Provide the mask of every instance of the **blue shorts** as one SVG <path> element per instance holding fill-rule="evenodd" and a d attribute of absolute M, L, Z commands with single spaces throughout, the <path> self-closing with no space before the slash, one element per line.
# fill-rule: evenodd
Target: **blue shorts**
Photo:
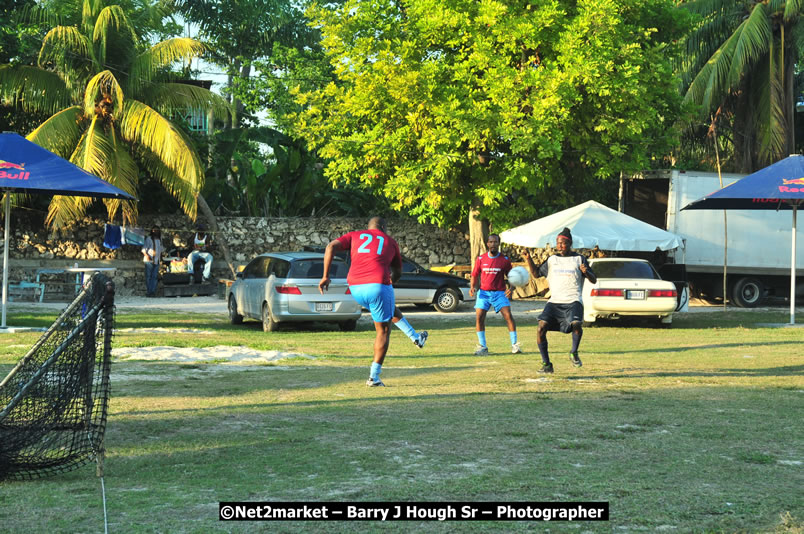
<path fill-rule="evenodd" d="M 368 283 L 366 284 L 350 285 L 349 287 L 352 295 L 359 304 L 370 311 L 372 318 L 375 322 L 390 322 L 394 314 L 395 304 L 395 298 L 392 286 L 378 283 Z"/>
<path fill-rule="evenodd" d="M 493 305 L 495 312 L 499 312 L 503 308 L 510 305 L 510 301 L 505 295 L 505 291 L 497 291 L 479 290 L 476 299 L 475 308 L 478 309 L 488 310 Z"/>

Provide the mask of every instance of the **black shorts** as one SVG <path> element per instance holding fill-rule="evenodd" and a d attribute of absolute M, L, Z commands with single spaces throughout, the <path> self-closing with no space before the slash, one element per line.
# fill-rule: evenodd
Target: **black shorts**
<path fill-rule="evenodd" d="M 572 322 L 578 322 L 582 323 L 584 311 L 582 303 L 578 301 L 568 304 L 557 304 L 548 302 L 538 319 L 547 323 L 547 329 L 564 333 L 570 333 L 572 330 Z"/>

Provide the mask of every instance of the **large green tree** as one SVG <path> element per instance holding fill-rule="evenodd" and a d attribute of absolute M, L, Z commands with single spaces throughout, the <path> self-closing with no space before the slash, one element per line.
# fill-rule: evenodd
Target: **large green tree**
<path fill-rule="evenodd" d="M 798 61 L 804 48 L 804 28 L 801 17 L 802 0 L 770 0 L 760 1 L 728 0 L 697 0 L 683 3 L 682 8 L 695 15 L 696 19 L 686 39 L 686 54 L 680 57 L 680 70 L 684 78 L 686 99 L 699 105 L 702 119 L 707 122 L 717 117 L 721 130 L 728 128 L 738 171 L 748 173 L 795 152 L 794 133 L 795 104 L 800 95 L 794 83 Z"/>
<path fill-rule="evenodd" d="M 101 0 L 83 0 L 78 25 L 60 25 L 51 29 L 43 40 L 36 66 L 17 64 L 0 65 L 0 98 L 3 104 L 52 115 L 26 137 L 135 196 L 142 175 L 153 177 L 175 198 L 188 216 L 195 219 L 198 194 L 204 182 L 204 167 L 188 137 L 170 119 L 172 113 L 190 108 L 211 110 L 221 118 L 229 116 L 229 106 L 222 98 L 202 88 L 181 82 L 171 69 L 175 62 L 204 55 L 205 47 L 194 39 L 174 38 L 152 44 L 139 37 L 123 8 L 118 5 L 107 5 Z M 83 215 L 92 200 L 78 197 L 54 196 L 47 217 L 47 223 L 57 228 Z M 120 211 L 125 222 L 136 221 L 136 203 L 105 200 L 109 221 Z"/>
<path fill-rule="evenodd" d="M 544 0 L 540 2 L 487 0 L 348 0 L 341 6 L 317 5 L 308 13 L 324 36 L 323 42 L 337 80 L 318 89 L 298 92 L 298 102 L 306 108 L 296 118 L 296 133 L 307 139 L 328 161 L 327 174 L 333 182 L 362 182 L 382 191 L 401 210 L 438 224 L 455 224 L 469 219 L 474 253 L 481 248 L 483 220 L 500 229 L 538 213 L 545 205 L 557 206 L 573 200 L 565 193 L 578 184 L 590 187 L 621 172 L 648 167 L 652 153 L 664 150 L 680 99 L 670 69 L 673 50 L 669 43 L 678 38 L 683 18 L 670 0 Z"/>
<path fill-rule="evenodd" d="M 34 9 L 36 5 L 35 0 L 8 0 L 0 6 L 0 64 L 14 63 L 19 64 L 33 64 L 36 59 L 38 50 L 41 45 L 41 40 L 49 29 L 45 24 L 35 21 L 22 20 L 18 14 Z M 45 119 L 45 115 L 32 113 L 6 106 L 0 106 L 0 131 L 28 132 Z"/>
<path fill-rule="evenodd" d="M 200 39 L 208 45 L 212 53 L 208 59 L 223 68 L 228 76 L 226 92 L 231 99 L 236 114 L 233 127 L 240 126 L 245 116 L 256 110 L 247 110 L 241 98 L 242 94 L 247 88 L 252 75 L 255 61 L 266 60 L 269 64 L 275 46 L 303 46 L 308 44 L 307 35 L 311 33 L 307 27 L 299 3 L 286 0 L 221 0 L 214 2 L 205 2 L 193 0 L 169 0 L 171 4 L 190 22 L 198 27 Z"/>

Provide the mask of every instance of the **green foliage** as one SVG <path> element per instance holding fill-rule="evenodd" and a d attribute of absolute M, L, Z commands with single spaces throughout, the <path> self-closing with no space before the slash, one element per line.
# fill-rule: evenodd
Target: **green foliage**
<path fill-rule="evenodd" d="M 667 149 L 679 103 L 670 63 L 674 50 L 669 43 L 680 35 L 682 16 L 667 0 L 505 2 L 456 0 L 416 0 L 402 4 L 389 0 L 368 3 L 351 0 L 340 6 L 314 5 L 308 13 L 324 36 L 323 43 L 337 80 L 319 88 L 297 90 L 297 101 L 304 109 L 295 116 L 295 133 L 306 139 L 328 162 L 326 174 L 335 183 L 361 183 L 382 192 L 397 208 L 427 221 L 451 225 L 465 220 L 470 206 L 480 206 L 482 215 L 501 227 L 535 214 L 541 208 L 594 198 L 597 185 L 619 173 L 649 167 L 651 154 Z M 565 192 L 578 189 L 572 199 Z"/>
<path fill-rule="evenodd" d="M 17 14 L 26 9 L 30 9 L 35 6 L 34 0 L 5 0 L 0 8 L 0 63 L 18 62 L 27 63 L 35 58 L 45 30 L 42 24 L 20 20 Z"/>
<path fill-rule="evenodd" d="M 262 56 L 271 50 L 274 42 L 282 42 L 292 40 L 294 33 L 298 31 L 300 14 L 292 3 L 282 0 L 226 0 L 214 2 L 200 2 L 192 0 L 171 0 L 171 4 L 189 21 L 197 24 L 205 41 L 218 54 L 217 59 L 222 60 L 239 57 L 246 60 Z"/>
<path fill-rule="evenodd" d="M 227 0 L 215 2 L 200 2 L 192 0 L 170 0 L 171 4 L 189 21 L 198 26 L 201 38 L 212 51 L 210 60 L 225 69 L 230 79 L 224 91 L 236 106 L 237 115 L 235 127 L 242 125 L 241 119 L 246 118 L 251 122 L 257 122 L 256 112 L 260 111 L 256 106 L 251 80 L 253 65 L 268 75 L 274 74 L 273 57 L 275 49 L 302 49 L 315 46 L 317 42 L 316 33 L 306 26 L 302 9 L 298 3 L 285 0 Z M 244 108 L 243 99 L 249 102 Z"/>
<path fill-rule="evenodd" d="M 788 155 L 794 151 L 794 118 L 796 101 L 801 93 L 801 86 L 794 81 L 796 65 L 804 47 L 804 27 L 801 23 L 801 0 L 760 2 L 696 0 L 682 3 L 682 8 L 695 17 L 685 38 L 686 54 L 679 58 L 678 68 L 684 83 L 685 98 L 699 107 L 699 121 L 708 122 L 715 121 L 720 129 L 729 131 L 734 152 L 739 158 L 735 165 L 740 172 L 750 172 Z"/>
<path fill-rule="evenodd" d="M 203 194 L 214 211 L 234 215 L 274 217 L 301 216 L 326 216 L 331 215 L 352 216 L 363 215 L 366 210 L 378 213 L 389 212 L 388 206 L 380 199 L 356 186 L 335 190 L 323 175 L 318 158 L 305 149 L 304 143 L 290 138 L 275 129 L 264 127 L 245 128 L 217 132 L 210 141 L 216 147 L 214 167 L 226 167 L 229 171 L 209 180 Z"/>
<path fill-rule="evenodd" d="M 0 64 L 29 64 L 35 62 L 41 42 L 48 28 L 42 23 L 21 20 L 18 14 L 35 6 L 35 2 L 31 0 L 7 0 L 0 7 Z M 36 114 L 9 107 L 0 106 L 0 131 L 11 131 L 24 134 L 32 130 L 48 116 L 41 113 Z"/>
<path fill-rule="evenodd" d="M 136 29 L 136 33 L 150 42 L 156 42 L 182 33 L 182 27 L 173 16 L 172 12 L 167 3 L 160 0 L 120 0 L 115 3 L 121 7 L 132 27 Z M 40 0 L 24 13 L 24 17 L 31 20 L 50 21 L 51 25 L 74 26 L 81 25 L 85 7 L 91 10 L 93 5 L 99 5 L 98 1 L 72 0 Z"/>
<path fill-rule="evenodd" d="M 70 20 L 74 24 L 53 26 L 43 38 L 36 67 L 22 64 L 0 64 L 0 101 L 26 112 L 48 113 L 52 115 L 29 134 L 28 138 L 135 196 L 143 169 L 173 197 L 192 219 L 196 215 L 196 196 L 204 183 L 204 169 L 189 137 L 169 118 L 175 111 L 189 108 L 211 110 L 215 116 L 226 117 L 230 108 L 220 97 L 198 87 L 178 82 L 178 76 L 170 73 L 174 63 L 203 55 L 205 48 L 193 39 L 175 38 L 152 44 L 141 38 L 125 10 L 120 5 L 106 5 L 100 0 L 85 0 L 80 5 L 67 2 L 51 2 L 58 11 L 48 17 L 36 12 L 44 20 Z M 55 196 L 49 206 L 47 223 L 58 228 L 85 214 L 92 201 L 86 198 Z M 136 203 L 104 200 L 109 221 L 121 210 L 123 221 L 136 221 Z"/>
<path fill-rule="evenodd" d="M 288 132 L 293 130 L 293 117 L 303 109 L 296 101 L 295 93 L 311 91 L 333 81 L 332 67 L 329 63 L 318 40 L 318 32 L 311 32 L 307 44 L 301 43 L 296 46 L 288 46 L 278 43 L 274 45 L 270 58 L 256 60 L 253 65 L 259 74 L 234 88 L 234 93 L 243 103 L 246 109 L 252 113 L 265 112 L 270 120 L 278 129 Z"/>

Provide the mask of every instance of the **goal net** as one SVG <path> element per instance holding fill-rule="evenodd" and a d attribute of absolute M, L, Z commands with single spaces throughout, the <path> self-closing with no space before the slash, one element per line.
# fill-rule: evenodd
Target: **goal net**
<path fill-rule="evenodd" d="M 0 383 L 0 479 L 31 479 L 72 470 L 92 460 L 98 460 L 99 475 L 102 468 L 104 434 L 108 411 L 111 346 L 114 324 L 114 286 L 111 280 L 100 273 L 95 273 L 74 300 Z"/>

